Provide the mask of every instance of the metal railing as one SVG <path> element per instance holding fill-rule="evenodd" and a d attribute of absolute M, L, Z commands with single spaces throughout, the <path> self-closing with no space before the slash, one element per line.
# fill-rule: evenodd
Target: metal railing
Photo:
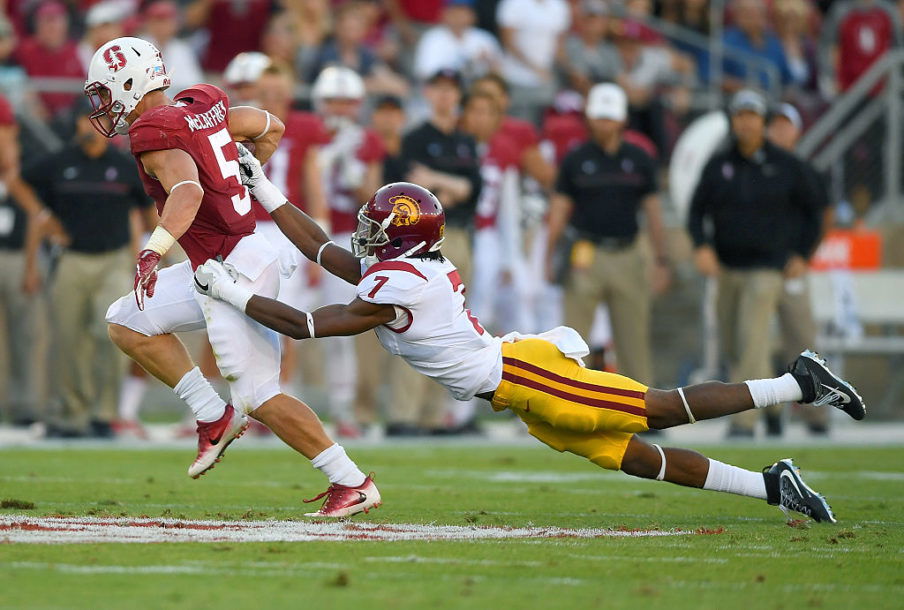
<path fill-rule="evenodd" d="M 879 208 L 884 213 L 904 216 L 904 203 L 902 195 L 902 153 L 904 149 L 904 122 L 902 115 L 904 108 L 904 50 L 896 50 L 888 53 L 878 61 L 846 92 L 834 100 L 831 107 L 806 133 L 798 145 L 798 153 L 812 161 L 816 168 L 830 174 L 836 201 L 846 196 L 843 185 L 847 179 L 856 177 L 847 176 L 844 159 L 852 147 L 863 141 L 869 129 L 884 119 L 881 141 L 869 143 L 882 149 L 876 160 L 880 164 L 882 191 Z"/>

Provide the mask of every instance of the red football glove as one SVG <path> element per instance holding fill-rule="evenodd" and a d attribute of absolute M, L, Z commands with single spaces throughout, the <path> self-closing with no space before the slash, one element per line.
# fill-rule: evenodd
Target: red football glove
<path fill-rule="evenodd" d="M 134 286 L 134 291 L 137 305 L 140 311 L 144 309 L 144 302 L 145 296 L 153 298 L 155 286 L 157 279 L 157 266 L 161 258 L 160 254 L 154 250 L 146 249 L 138 253 Z"/>

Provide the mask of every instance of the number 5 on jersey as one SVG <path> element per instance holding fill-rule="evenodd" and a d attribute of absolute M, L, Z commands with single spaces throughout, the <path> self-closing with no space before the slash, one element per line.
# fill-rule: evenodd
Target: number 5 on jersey
<path fill-rule="evenodd" d="M 233 177 L 237 180 L 240 193 L 232 196 L 231 198 L 235 211 L 240 215 L 245 216 L 251 209 L 251 198 L 247 188 L 241 183 L 240 168 L 237 160 L 227 160 L 223 151 L 224 147 L 234 142 L 227 129 L 224 128 L 208 136 L 210 143 L 224 179 Z"/>

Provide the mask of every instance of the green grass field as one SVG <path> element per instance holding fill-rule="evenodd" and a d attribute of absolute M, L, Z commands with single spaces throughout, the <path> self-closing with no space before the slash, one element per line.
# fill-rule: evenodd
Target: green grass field
<path fill-rule="evenodd" d="M 828 497 L 839 518 L 838 525 L 787 526 L 780 511 L 760 501 L 632 479 L 541 447 L 504 447 L 415 444 L 354 449 L 351 453 L 362 465 L 375 471 L 385 504 L 380 510 L 354 518 L 356 522 L 505 526 L 706 530 L 722 533 L 638 538 L 574 538 L 398 542 L 376 541 L 315 542 L 104 544 L 5 544 L 0 530 L 0 607 L 5 608 L 423 608 L 614 608 L 642 606 L 648 608 L 901 608 L 904 591 L 904 458 L 900 448 L 706 449 L 709 456 L 756 470 L 780 457 L 794 456 L 809 484 Z M 198 482 L 184 475 L 192 450 L 25 449 L 0 451 L 0 499 L 34 503 L 34 508 L 3 508 L 0 515 L 151 516 L 184 519 L 304 520 L 301 500 L 323 490 L 323 480 L 298 456 L 286 450 L 235 446 L 222 464 Z"/>

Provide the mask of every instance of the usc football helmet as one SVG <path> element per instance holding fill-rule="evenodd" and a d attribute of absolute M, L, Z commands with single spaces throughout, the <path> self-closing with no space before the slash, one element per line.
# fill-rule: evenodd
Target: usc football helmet
<path fill-rule="evenodd" d="M 97 50 L 90 61 L 85 88 L 85 93 L 94 108 L 90 118 L 94 126 L 100 133 L 109 138 L 117 134 L 127 134 L 129 127 L 126 118 L 148 92 L 169 88 L 171 82 L 158 49 L 147 41 L 133 37 L 122 37 L 107 42 Z"/>
<path fill-rule="evenodd" d="M 352 251 L 357 258 L 373 256 L 382 261 L 438 251 L 444 239 L 445 215 L 439 200 L 427 189 L 413 183 L 399 182 L 382 186 L 358 212 L 358 228 L 352 237 Z"/>

